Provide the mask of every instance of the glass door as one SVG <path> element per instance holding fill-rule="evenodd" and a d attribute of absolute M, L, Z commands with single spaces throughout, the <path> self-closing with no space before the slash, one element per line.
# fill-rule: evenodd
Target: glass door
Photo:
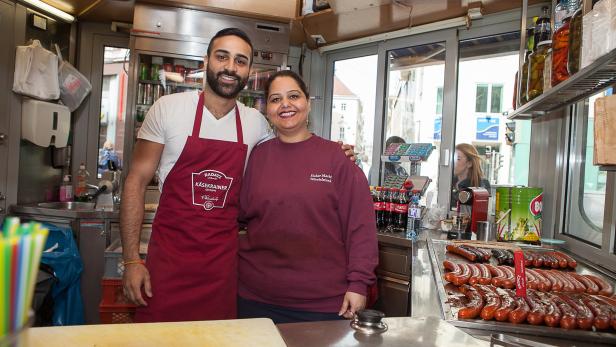
<path fill-rule="evenodd" d="M 250 75 L 246 87 L 242 90 L 238 96 L 238 101 L 249 107 L 255 108 L 265 115 L 266 107 L 264 86 L 270 75 L 279 70 L 279 66 L 273 66 L 254 64 L 251 68 Z"/>

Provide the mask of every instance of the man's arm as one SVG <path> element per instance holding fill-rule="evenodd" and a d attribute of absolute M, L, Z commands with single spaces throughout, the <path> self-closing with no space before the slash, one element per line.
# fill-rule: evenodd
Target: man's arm
<path fill-rule="evenodd" d="M 163 144 L 141 139 L 135 143 L 130 170 L 124 183 L 120 211 L 120 225 L 124 262 L 139 260 L 139 251 L 140 235 L 144 212 L 144 196 L 147 185 L 151 180 L 157 168 L 164 148 Z M 123 279 L 124 293 L 130 300 L 139 305 L 147 305 L 141 294 L 141 287 L 143 286 L 147 295 L 152 296 L 148 271 L 142 264 L 138 263 L 125 264 Z"/>

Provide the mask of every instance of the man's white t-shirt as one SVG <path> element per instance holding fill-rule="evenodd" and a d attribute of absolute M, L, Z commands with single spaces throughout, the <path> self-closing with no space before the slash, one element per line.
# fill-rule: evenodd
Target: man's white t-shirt
<path fill-rule="evenodd" d="M 175 164 L 183 149 L 187 139 L 192 133 L 199 93 L 195 91 L 163 96 L 150 108 L 140 129 L 137 138 L 163 144 L 165 144 L 158 168 L 159 187 L 161 191 L 166 177 Z M 244 142 L 247 146 L 247 161 L 251 151 L 256 144 L 275 137 L 265 118 L 258 110 L 248 107 L 237 101 L 241 120 Z M 237 142 L 235 115 L 235 108 L 220 119 L 216 119 L 207 108 L 203 106 L 203 114 L 200 132 L 200 138 Z"/>

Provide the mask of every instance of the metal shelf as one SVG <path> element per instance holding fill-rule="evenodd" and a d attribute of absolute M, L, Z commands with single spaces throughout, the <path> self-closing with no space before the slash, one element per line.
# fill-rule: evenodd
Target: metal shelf
<path fill-rule="evenodd" d="M 567 80 L 552 88 L 541 95 L 522 106 L 507 117 L 510 119 L 532 119 L 546 114 L 561 107 L 578 101 L 586 98 L 616 83 L 616 48 L 605 55 L 599 58 L 589 65 L 572 76 Z"/>
<path fill-rule="evenodd" d="M 616 171 L 616 165 L 600 165 L 599 168 L 600 171 Z"/>

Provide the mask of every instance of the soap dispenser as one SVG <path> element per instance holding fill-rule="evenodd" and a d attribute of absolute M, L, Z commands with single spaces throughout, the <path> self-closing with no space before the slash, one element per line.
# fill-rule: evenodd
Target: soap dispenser
<path fill-rule="evenodd" d="M 63 181 L 60 187 L 59 198 L 60 202 L 68 202 L 73 200 L 73 189 L 71 179 L 70 180 L 70 175 L 66 175 L 63 177 Z"/>

